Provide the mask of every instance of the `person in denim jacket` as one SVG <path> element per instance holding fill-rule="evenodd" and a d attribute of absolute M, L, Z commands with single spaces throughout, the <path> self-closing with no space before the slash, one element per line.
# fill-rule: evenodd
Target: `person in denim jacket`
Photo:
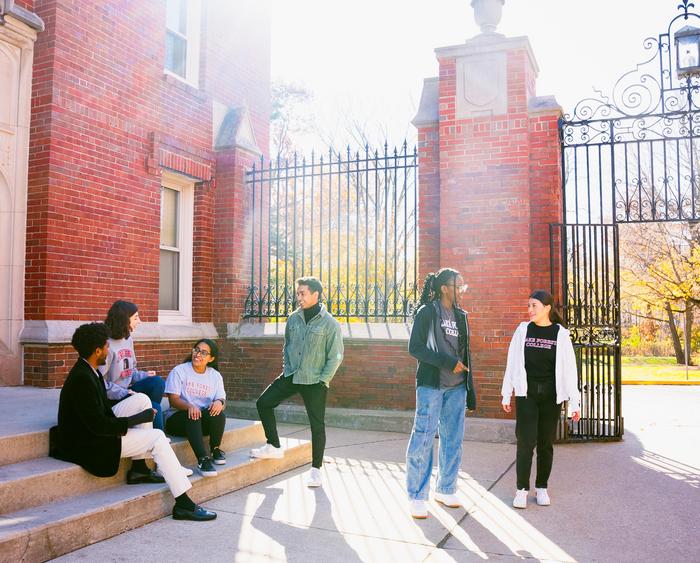
<path fill-rule="evenodd" d="M 283 454 L 277 431 L 274 410 L 282 401 L 297 393 L 301 394 L 309 419 L 312 436 L 312 467 L 307 478 L 307 485 L 313 487 L 321 486 L 321 469 L 326 440 L 325 429 L 325 410 L 327 394 L 330 383 L 342 361 L 344 350 L 340 325 L 320 301 L 323 291 L 322 284 L 315 277 L 304 277 L 296 280 L 299 306 L 287 319 L 283 352 L 283 373 L 276 378 L 258 398 L 256 405 L 265 432 L 267 443 L 262 447 L 251 450 L 251 456 L 259 458 L 281 458 Z"/>
<path fill-rule="evenodd" d="M 467 288 L 457 270 L 444 268 L 435 273 L 428 274 L 410 335 L 409 353 L 418 360 L 416 376 L 416 410 L 413 428 L 407 450 L 407 487 L 411 516 L 420 519 L 428 517 L 427 504 L 433 461 L 433 447 L 436 431 L 439 435 L 438 476 L 434 497 L 437 502 L 452 508 L 460 507 L 462 503 L 455 494 L 459 468 L 461 463 L 464 428 L 465 406 L 471 410 L 476 409 L 476 397 L 472 378 L 467 313 L 460 308 L 460 293 Z"/>

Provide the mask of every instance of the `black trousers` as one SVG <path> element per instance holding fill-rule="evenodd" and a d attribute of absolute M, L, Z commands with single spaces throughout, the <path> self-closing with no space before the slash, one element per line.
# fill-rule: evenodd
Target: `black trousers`
<path fill-rule="evenodd" d="M 532 383 L 528 381 L 528 397 L 516 397 L 516 429 L 517 447 L 516 462 L 517 488 L 529 490 L 531 468 L 534 448 L 537 447 L 536 488 L 547 488 L 553 461 L 553 445 L 557 424 L 562 406 L 556 403 L 556 392 L 554 382 L 549 383 Z"/>
<path fill-rule="evenodd" d="M 166 433 L 176 436 L 186 436 L 198 460 L 207 455 L 205 449 L 203 436 L 208 435 L 209 437 L 210 449 L 219 447 L 223 436 L 226 422 L 226 418 L 223 410 L 219 415 L 212 416 L 208 409 L 201 409 L 202 417 L 197 420 L 193 420 L 188 417 L 188 411 L 182 410 L 175 413 L 166 420 Z"/>
<path fill-rule="evenodd" d="M 286 377 L 280 374 L 266 389 L 257 400 L 256 405 L 265 433 L 267 442 L 276 447 L 280 447 L 279 437 L 277 432 L 276 421 L 274 410 L 281 402 L 298 392 L 302 397 L 310 423 L 312 438 L 312 467 L 321 468 L 325 447 L 326 438 L 325 429 L 325 410 L 328 387 L 321 383 L 311 385 L 293 384 L 292 376 Z"/>

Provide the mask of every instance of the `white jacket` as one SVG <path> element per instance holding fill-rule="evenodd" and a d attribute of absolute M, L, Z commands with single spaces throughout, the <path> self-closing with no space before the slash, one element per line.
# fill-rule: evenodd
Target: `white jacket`
<path fill-rule="evenodd" d="M 557 340 L 555 372 L 556 394 L 557 403 L 569 401 L 568 405 L 570 413 L 580 410 L 580 393 L 578 387 L 578 378 L 576 358 L 568 330 L 559 324 Z M 522 322 L 517 328 L 512 338 L 509 348 L 506 367 L 501 392 L 503 405 L 509 405 L 511 401 L 511 396 L 514 390 L 516 396 L 523 397 L 527 396 L 527 375 L 525 367 L 525 357 L 524 348 L 528 322 Z"/>

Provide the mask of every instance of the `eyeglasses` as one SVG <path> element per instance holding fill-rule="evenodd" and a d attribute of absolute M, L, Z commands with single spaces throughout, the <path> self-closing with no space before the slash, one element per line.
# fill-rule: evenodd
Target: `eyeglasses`
<path fill-rule="evenodd" d="M 446 286 L 458 292 L 462 293 L 466 292 L 468 288 L 468 284 L 457 285 L 455 284 L 449 284 Z"/>
<path fill-rule="evenodd" d="M 210 355 L 210 352 L 206 350 L 201 349 L 197 347 L 194 347 L 192 351 L 193 356 L 199 355 L 205 358 L 209 355 Z"/>

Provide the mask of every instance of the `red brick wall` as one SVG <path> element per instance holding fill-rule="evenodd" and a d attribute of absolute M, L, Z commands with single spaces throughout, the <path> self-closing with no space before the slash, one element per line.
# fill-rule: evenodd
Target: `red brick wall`
<path fill-rule="evenodd" d="M 393 410 L 412 410 L 415 406 L 415 377 L 416 361 L 407 353 L 407 342 L 382 342 L 352 341 L 346 339 L 344 361 L 332 382 L 327 405 L 333 407 Z M 228 397 L 234 400 L 255 400 L 270 382 L 282 372 L 282 348 L 283 338 L 250 339 L 221 342 L 221 359 L 220 364 L 225 381 Z"/>
<path fill-rule="evenodd" d="M 215 171 L 216 155 L 212 149 L 212 99 L 232 106 L 248 103 L 259 145 L 266 152 L 268 139 L 269 91 L 269 41 L 268 2 L 249 1 L 232 3 L 221 0 L 204 2 L 200 90 L 164 74 L 165 2 L 37 0 L 34 8 L 47 24 L 36 45 L 32 107 L 28 209 L 26 298 L 25 313 L 28 320 L 72 320 L 103 316 L 114 299 L 125 298 L 138 303 L 143 320 L 156 322 L 158 302 L 160 170 L 164 166 L 205 181 L 195 192 L 193 317 L 200 321 L 211 321 L 213 273 L 216 252 L 214 230 L 215 185 L 207 182 Z"/>
<path fill-rule="evenodd" d="M 407 353 L 407 342 L 374 342 L 345 340 L 345 360 L 333 380 L 328 400 L 328 407 L 359 408 L 390 410 L 412 410 L 415 406 L 415 360 Z M 271 381 L 281 373 L 283 338 L 265 338 L 267 339 L 219 340 L 220 352 L 219 367 L 223 375 L 228 398 L 232 400 L 254 401 Z M 77 359 L 77 354 L 70 345 L 25 346 L 25 379 L 27 384 L 43 387 L 60 387 Z M 189 357 L 192 342 L 157 342 L 141 343 L 136 341 L 135 348 L 139 369 L 156 371 L 159 376 L 166 377 L 173 367 Z M 372 363 L 366 360 L 372 356 Z"/>
<path fill-rule="evenodd" d="M 252 219 L 253 191 L 244 185 L 244 171 L 252 165 L 256 157 L 239 149 L 222 151 L 219 158 L 217 186 L 218 192 L 216 207 L 213 211 L 218 242 L 217 258 L 214 275 L 214 292 L 216 296 L 216 305 L 214 309 L 214 321 L 222 334 L 226 334 L 225 323 L 239 321 L 244 310 L 244 305 L 250 284 L 251 258 L 251 228 L 256 225 L 255 235 L 257 242 L 260 207 L 259 195 L 255 201 L 256 221 Z"/>
<path fill-rule="evenodd" d="M 550 270 L 550 255 L 549 224 L 562 222 L 563 204 L 563 196 L 561 174 L 561 151 L 559 141 L 558 125 L 559 111 L 552 110 L 534 115 L 530 119 L 530 206 L 531 252 L 531 285 L 533 289 L 538 288 L 550 290 L 551 283 Z M 555 273 L 559 274 L 558 264 L 560 257 L 558 246 L 554 248 Z M 555 295 L 557 290 L 559 284 L 555 284 Z M 556 276 L 555 283 L 560 279 Z"/>
<path fill-rule="evenodd" d="M 58 345 L 46 346 L 24 345 L 24 381 L 25 385 L 49 388 L 61 387 L 70 369 L 77 359 L 77 355 L 74 349 L 69 345 Z"/>
<path fill-rule="evenodd" d="M 439 269 L 440 245 L 440 148 L 438 127 L 436 123 L 434 126 L 419 127 L 417 140 L 419 160 L 418 173 L 419 177 L 418 226 L 418 252 L 420 289 L 426 275 Z"/>
<path fill-rule="evenodd" d="M 70 370 L 78 358 L 77 354 L 70 344 L 66 344 L 48 346 L 30 345 L 24 347 L 25 384 L 40 387 L 50 388 L 61 387 Z M 135 342 L 135 349 L 139 370 L 155 370 L 159 376 L 166 377 L 173 367 L 189 357 L 193 342 L 157 342 L 143 343 Z"/>

